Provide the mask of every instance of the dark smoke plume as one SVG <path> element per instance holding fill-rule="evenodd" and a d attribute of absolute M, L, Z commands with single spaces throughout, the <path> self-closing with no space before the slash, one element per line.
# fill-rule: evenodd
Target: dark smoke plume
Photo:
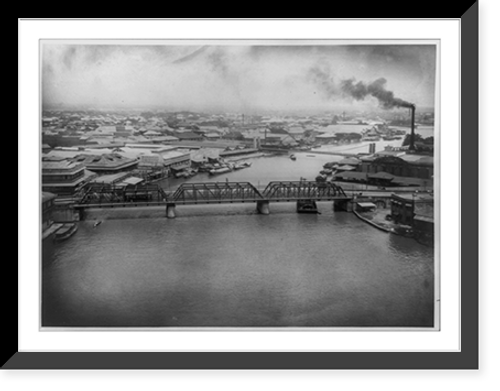
<path fill-rule="evenodd" d="M 354 78 L 342 80 L 338 83 L 334 81 L 334 76 L 328 68 L 316 66 L 309 70 L 308 77 L 320 90 L 328 99 L 333 99 L 336 97 L 350 97 L 359 100 L 364 100 L 367 96 L 372 96 L 378 100 L 381 106 L 385 109 L 389 109 L 397 107 L 413 107 L 412 103 L 403 100 L 395 97 L 393 92 L 386 89 L 385 85 L 388 81 L 384 78 L 380 78 L 371 83 L 367 84 L 361 81 L 356 82 Z"/>
<path fill-rule="evenodd" d="M 340 88 L 343 94 L 351 97 L 357 100 L 363 100 L 368 96 L 372 96 L 376 98 L 384 109 L 390 109 L 396 107 L 413 107 L 412 103 L 403 100 L 395 97 L 393 92 L 386 89 L 385 85 L 387 81 L 385 78 L 380 78 L 369 84 L 366 84 L 360 81 L 355 83 L 354 79 L 350 79 L 341 81 Z"/>

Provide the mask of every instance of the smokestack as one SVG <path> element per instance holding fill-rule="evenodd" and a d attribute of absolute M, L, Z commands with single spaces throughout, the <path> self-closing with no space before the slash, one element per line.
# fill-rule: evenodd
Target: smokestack
<path fill-rule="evenodd" d="M 411 151 L 415 151 L 415 147 L 414 143 L 415 135 L 414 131 L 415 129 L 415 110 L 416 108 L 414 104 L 413 103 L 410 107 L 411 113 L 411 131 L 409 149 Z"/>

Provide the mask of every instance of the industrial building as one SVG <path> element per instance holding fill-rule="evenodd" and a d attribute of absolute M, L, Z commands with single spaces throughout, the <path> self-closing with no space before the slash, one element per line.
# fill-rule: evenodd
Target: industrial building
<path fill-rule="evenodd" d="M 427 179 L 432 180 L 434 173 L 434 165 L 432 156 L 428 156 L 408 154 L 401 154 L 398 156 L 381 156 L 376 154 L 371 156 L 361 157 L 361 164 L 359 167 L 360 172 L 371 173 L 385 172 L 395 176 Z"/>
<path fill-rule="evenodd" d="M 432 194 L 426 193 L 418 193 L 417 192 L 410 194 L 392 194 L 391 199 L 391 216 L 393 221 L 399 224 L 413 226 L 415 217 L 418 216 L 423 216 L 433 218 L 434 204 L 434 198 Z"/>

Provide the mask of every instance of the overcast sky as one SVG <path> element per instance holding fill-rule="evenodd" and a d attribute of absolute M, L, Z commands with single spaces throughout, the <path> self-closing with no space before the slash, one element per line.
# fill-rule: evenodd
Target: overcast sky
<path fill-rule="evenodd" d="M 42 45 L 42 101 L 44 109 L 59 104 L 92 106 L 97 108 L 105 106 L 140 108 L 151 106 L 173 109 L 233 111 L 247 113 L 257 113 L 264 110 L 316 110 L 369 109 L 383 106 L 370 87 L 375 85 L 383 90 L 384 95 L 415 104 L 419 107 L 434 107 L 436 62 L 436 50 L 434 45 L 315 45 L 258 45 L 156 45 L 119 44 L 105 45 L 46 43 Z M 353 87 L 348 91 L 346 85 Z"/>

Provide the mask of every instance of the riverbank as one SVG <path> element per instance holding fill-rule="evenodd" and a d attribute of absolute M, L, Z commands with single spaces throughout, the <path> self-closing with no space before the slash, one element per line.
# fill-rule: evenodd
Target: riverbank
<path fill-rule="evenodd" d="M 377 223 L 373 221 L 369 218 L 362 215 L 358 212 L 357 211 L 353 211 L 356 217 L 357 217 L 361 220 L 369 224 L 382 231 L 389 233 L 396 233 L 393 231 L 395 231 L 394 227 L 390 227 L 384 224 L 384 225 Z"/>

